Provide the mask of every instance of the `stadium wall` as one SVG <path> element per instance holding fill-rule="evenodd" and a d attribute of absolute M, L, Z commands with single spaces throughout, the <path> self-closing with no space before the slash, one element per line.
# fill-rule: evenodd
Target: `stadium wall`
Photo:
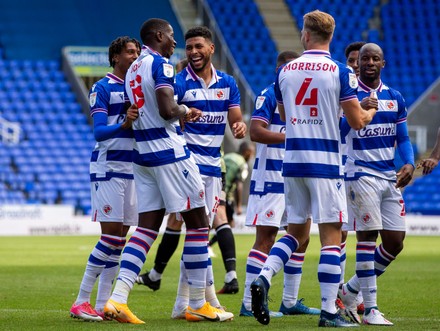
<path fill-rule="evenodd" d="M 0 207 L 0 236 L 25 236 L 48 235 L 100 235 L 100 227 L 98 223 L 91 222 L 90 216 L 75 216 L 73 207 L 66 205 L 4 205 Z M 419 235 L 440 236 L 440 226 L 439 217 L 431 216 L 411 215 L 407 215 L 407 235 Z M 236 222 L 236 227 L 232 230 L 237 234 L 253 234 L 255 229 L 244 226 L 245 218 L 245 211 L 244 214 L 234 217 Z M 314 235 L 318 233 L 318 229 L 316 225 L 312 225 L 311 231 Z M 166 219 L 165 219 L 160 230 L 162 234 L 166 226 Z M 135 229 L 132 227 L 131 232 Z"/>

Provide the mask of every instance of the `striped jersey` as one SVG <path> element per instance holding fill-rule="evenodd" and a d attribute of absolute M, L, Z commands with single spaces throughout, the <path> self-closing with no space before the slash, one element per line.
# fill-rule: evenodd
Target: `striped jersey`
<path fill-rule="evenodd" d="M 130 129 L 119 131 L 114 137 L 103 141 L 97 142 L 92 153 L 90 165 L 90 175 L 91 181 L 99 181 L 108 180 L 113 177 L 133 179 L 133 169 L 132 165 L 133 151 L 133 131 Z M 124 122 L 126 116 L 125 103 L 128 99 L 124 86 L 124 81 L 115 75 L 108 73 L 105 77 L 101 79 L 92 86 L 89 96 L 90 110 L 91 116 L 100 112 L 107 114 L 107 125 L 113 125 Z"/>
<path fill-rule="evenodd" d="M 339 115 L 340 103 L 356 98 L 356 92 L 357 82 L 356 77 L 346 65 L 332 59 L 329 52 L 320 50 L 309 50 L 304 52 L 302 56 L 290 62 L 280 69 L 275 84 L 275 94 L 277 102 L 284 105 L 286 116 L 286 138 L 285 155 L 283 163 L 283 176 L 290 177 L 342 178 L 343 174 L 340 133 L 339 128 Z"/>
<path fill-rule="evenodd" d="M 275 144 L 270 144 L 256 143 L 256 157 L 251 177 L 250 190 L 250 194 L 260 195 L 264 195 L 268 193 L 275 193 L 284 194 L 284 180 L 282 176 L 282 166 L 284 155 L 285 143 Z M 267 123 L 267 129 L 273 132 L 285 132 L 285 123 L 280 118 L 274 91 L 274 83 L 273 83 L 262 91 L 256 99 L 254 110 L 252 114 L 251 121 L 258 120 Z"/>
<path fill-rule="evenodd" d="M 189 65 L 176 76 L 175 93 L 178 103 L 201 110 L 203 114 L 196 122 L 190 123 L 185 123 L 184 137 L 191 152 L 199 168 L 201 174 L 213 177 L 221 177 L 221 145 L 223 141 L 226 127 L 229 109 L 240 106 L 240 94 L 235 79 L 231 76 L 217 70 L 212 65 L 212 80 L 207 86 L 203 79 L 197 76 L 190 65 Z"/>
<path fill-rule="evenodd" d="M 345 167 L 345 180 L 355 180 L 362 176 L 367 175 L 379 177 L 388 180 L 396 181 L 396 174 L 394 162 L 395 146 L 399 132 L 403 132 L 407 133 L 406 125 L 407 111 L 403 97 L 399 92 L 391 88 L 381 82 L 376 90 L 379 104 L 377 112 L 370 123 L 363 129 L 356 131 L 350 128 L 346 138 L 348 149 L 348 158 Z M 369 96 L 372 90 L 359 79 L 359 86 L 357 92 L 359 101 Z M 405 126 L 404 130 L 399 130 L 399 126 Z"/>
<path fill-rule="evenodd" d="M 174 67 L 170 64 L 168 60 L 152 49 L 144 45 L 142 48 L 141 55 L 133 62 L 128 71 L 126 77 L 126 88 L 130 101 L 137 104 L 139 111 L 139 116 L 137 120 L 133 122 L 133 128 L 135 141 L 134 154 L 134 162 L 142 166 L 153 167 L 176 162 L 190 157 L 190 152 L 187 147 L 179 123 L 178 118 L 171 120 L 166 120 L 161 117 L 155 93 L 156 89 L 167 88 L 174 90 Z"/>

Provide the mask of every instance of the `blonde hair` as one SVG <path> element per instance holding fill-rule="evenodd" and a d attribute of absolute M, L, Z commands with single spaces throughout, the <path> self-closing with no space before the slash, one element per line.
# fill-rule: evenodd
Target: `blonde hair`
<path fill-rule="evenodd" d="M 313 38 L 317 41 L 324 42 L 329 42 L 332 38 L 335 27 L 335 21 L 333 17 L 329 14 L 318 10 L 314 10 L 314 11 L 307 13 L 303 16 L 303 29 L 309 32 L 312 38 Z"/>

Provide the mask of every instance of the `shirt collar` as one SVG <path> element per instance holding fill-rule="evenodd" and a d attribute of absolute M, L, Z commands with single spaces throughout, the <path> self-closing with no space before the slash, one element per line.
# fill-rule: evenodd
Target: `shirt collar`
<path fill-rule="evenodd" d="M 358 78 L 359 85 L 360 89 L 364 91 L 365 92 L 369 93 L 373 91 L 380 92 L 382 92 L 383 86 L 383 84 L 381 80 L 377 88 L 373 89 L 368 86 L 364 83 L 362 82 L 360 78 Z"/>
<path fill-rule="evenodd" d="M 119 84 L 124 84 L 124 80 L 113 74 L 109 72 L 108 72 L 106 76 L 108 78 L 114 81 Z"/>
<path fill-rule="evenodd" d="M 202 80 L 194 71 L 190 64 L 187 65 L 186 70 L 190 77 L 195 81 Z M 220 78 L 217 74 L 217 72 L 213 64 L 211 64 L 212 76 L 211 82 L 210 82 L 209 86 L 211 86 L 213 84 L 218 82 Z"/>

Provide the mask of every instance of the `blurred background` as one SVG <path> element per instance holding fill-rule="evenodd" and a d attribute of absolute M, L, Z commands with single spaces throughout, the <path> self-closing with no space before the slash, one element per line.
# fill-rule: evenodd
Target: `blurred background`
<path fill-rule="evenodd" d="M 408 125 L 417 160 L 427 156 L 432 151 L 440 123 L 440 11 L 440 2 L 436 0 L 367 0 L 354 2 L 347 0 L 205 0 L 181 0 L 141 1 L 133 3 L 111 0 L 0 0 L 0 220 L 12 215 L 8 206 L 69 206 L 75 215 L 90 215 L 89 159 L 95 142 L 90 123 L 88 103 L 88 91 L 91 85 L 112 69 L 108 66 L 107 49 L 112 40 L 124 34 L 139 39 L 139 28 L 147 18 L 158 17 L 168 20 L 173 27 L 178 48 L 170 61 L 175 63 L 184 56 L 184 32 L 194 25 L 206 25 L 214 32 L 216 49 L 215 66 L 235 77 L 241 90 L 243 116 L 249 121 L 255 96 L 275 79 L 275 62 L 278 51 L 293 50 L 301 53 L 300 34 L 303 14 L 317 8 L 335 16 L 336 29 L 331 48 L 332 57 L 345 63 L 344 49 L 350 43 L 356 41 L 376 42 L 383 48 L 387 64 L 382 73 L 384 83 L 400 91 L 406 100 L 409 112 Z M 440 171 L 438 167 L 431 175 L 422 177 L 418 172 L 416 178 L 404 191 L 407 212 L 413 214 L 440 215 Z M 225 145 L 225 151 L 236 151 L 238 144 L 228 135 Z M 396 168 L 400 162 L 397 153 Z"/>

